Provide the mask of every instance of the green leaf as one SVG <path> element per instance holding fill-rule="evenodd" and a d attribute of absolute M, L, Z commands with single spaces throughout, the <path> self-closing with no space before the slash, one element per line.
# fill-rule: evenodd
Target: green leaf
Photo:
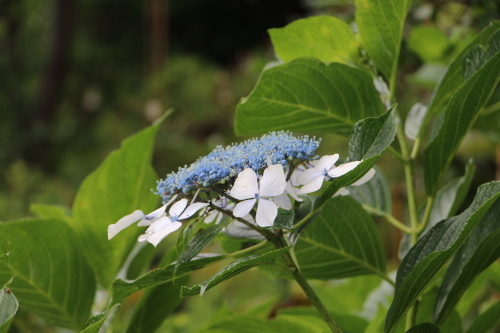
<path fill-rule="evenodd" d="M 235 130 L 237 134 L 260 134 L 275 130 L 285 130 L 302 132 L 333 133 L 349 135 L 354 124 L 363 118 L 381 115 L 385 110 L 378 94 L 374 87 L 372 78 L 366 71 L 337 63 L 326 65 L 314 58 L 300 58 L 289 63 L 271 68 L 263 72 L 256 86 L 249 96 L 241 101 L 237 108 L 235 118 Z"/>
<path fill-rule="evenodd" d="M 361 185 L 348 187 L 349 195 L 358 201 L 360 204 L 365 205 L 386 213 L 391 214 L 392 210 L 391 190 L 390 189 L 389 184 L 382 170 L 378 166 L 374 166 L 376 172 L 373 178 L 367 182 Z"/>
<path fill-rule="evenodd" d="M 355 16 L 361 42 L 374 64 L 379 68 L 386 78 L 390 79 L 398 61 L 400 46 L 405 20 L 411 1 L 407 0 L 355 0 L 356 11 Z"/>
<path fill-rule="evenodd" d="M 396 106 L 393 106 L 384 114 L 378 117 L 366 118 L 356 123 L 353 128 L 349 143 L 349 160 L 356 161 L 366 159 L 375 155 L 380 155 L 392 142 L 396 133 L 396 124 L 394 114 Z"/>
<path fill-rule="evenodd" d="M 463 66 L 463 75 L 466 80 L 469 78 L 481 68 L 482 68 L 487 61 L 500 51 L 500 32 L 496 32 L 489 40 L 487 45 L 484 48 L 482 45 L 478 45 L 472 48 L 469 52 L 464 59 Z"/>
<path fill-rule="evenodd" d="M 195 270 L 200 269 L 216 262 L 223 260 L 226 256 L 222 255 L 206 256 L 192 260 L 178 266 L 174 263 L 171 264 L 162 268 L 153 270 L 132 281 L 128 281 L 120 279 L 115 280 L 112 285 L 113 303 L 118 303 L 126 297 L 140 290 L 176 280 L 186 275 Z"/>
<path fill-rule="evenodd" d="M 253 255 L 239 259 L 225 267 L 209 279 L 200 284 L 190 287 L 181 287 L 181 297 L 198 295 L 202 296 L 205 292 L 218 284 L 231 278 L 249 269 L 262 263 L 273 262 L 284 254 L 289 251 L 290 247 L 284 247 L 286 248 L 279 249 L 265 253 L 261 255 Z"/>
<path fill-rule="evenodd" d="M 387 309 L 383 306 L 379 304 L 377 310 L 377 312 L 375 316 L 370 322 L 364 332 L 365 333 L 378 333 L 383 331 L 385 316 L 387 312 Z"/>
<path fill-rule="evenodd" d="M 500 21 L 493 21 L 490 25 L 481 31 L 454 59 L 450 64 L 444 76 L 441 80 L 438 86 L 434 92 L 432 100 L 429 106 L 429 114 L 440 113 L 452 95 L 465 81 L 462 72 L 463 61 L 470 50 L 477 45 L 487 45 L 488 40 L 497 32 L 500 31 Z"/>
<path fill-rule="evenodd" d="M 420 103 L 416 103 L 411 108 L 406 119 L 405 124 L 404 130 L 405 134 L 409 139 L 414 140 L 419 136 L 421 129 L 422 131 L 422 126 L 428 110 L 426 106 Z"/>
<path fill-rule="evenodd" d="M 302 231 L 295 246 L 295 254 L 301 270 L 306 278 L 319 279 L 337 279 L 367 274 L 374 274 L 385 276 L 385 259 L 380 238 L 373 220 L 354 199 L 347 196 L 337 196 L 326 202 L 317 218 L 308 225 L 306 229 Z"/>
<path fill-rule="evenodd" d="M 279 208 L 278 210 L 278 214 L 274 220 L 272 228 L 279 229 L 291 229 L 293 228 L 294 220 L 294 210 L 287 210 Z"/>
<path fill-rule="evenodd" d="M 456 304 L 464 293 L 472 283 L 476 277 L 492 263 L 500 257 L 500 223 L 497 222 L 500 215 L 500 200 L 497 200 L 477 226 L 472 232 L 467 240 L 456 254 L 450 265 L 440 289 L 438 298 L 434 312 L 434 322 L 440 324 L 454 308 Z"/>
<path fill-rule="evenodd" d="M 409 330 L 405 333 L 439 333 L 441 332 L 439 328 L 433 324 L 431 323 L 424 323 L 414 326 Z"/>
<path fill-rule="evenodd" d="M 18 310 L 19 304 L 16 298 L 10 289 L 4 288 L 0 290 L 0 333 L 7 333 L 14 317 Z"/>
<path fill-rule="evenodd" d="M 30 210 L 37 215 L 42 218 L 49 218 L 58 219 L 69 223 L 70 219 L 71 212 L 68 207 L 63 206 L 55 205 L 35 204 L 30 205 Z"/>
<path fill-rule="evenodd" d="M 182 300 L 179 296 L 181 287 L 188 282 L 190 276 L 186 275 L 177 280 L 150 288 L 146 290 L 137 304 L 132 315 L 126 332 L 128 333 L 155 332 L 161 325 L 175 310 L 179 305 Z"/>
<path fill-rule="evenodd" d="M 115 305 L 111 307 L 111 308 L 104 312 L 96 315 L 92 317 L 86 322 L 85 327 L 80 333 L 99 333 L 102 326 L 105 321 L 111 312 L 112 312 L 121 304 L 115 304 Z"/>
<path fill-rule="evenodd" d="M 420 301 L 418 305 L 418 310 L 416 319 L 416 323 L 419 324 L 419 323 L 432 322 L 432 315 L 434 306 L 438 293 L 438 288 L 432 288 L 421 296 Z M 458 313 L 454 310 L 448 318 L 442 324 L 438 324 L 442 332 L 463 333 L 462 325 L 462 321 Z"/>
<path fill-rule="evenodd" d="M 320 197 L 315 201 L 314 206 L 314 210 L 320 207 L 326 202 L 340 189 L 354 183 L 358 180 L 364 175 L 374 166 L 376 162 L 380 157 L 380 155 L 375 155 L 365 160 L 359 164 L 356 168 L 344 175 L 339 177 L 332 180 L 330 185 L 326 189 Z"/>
<path fill-rule="evenodd" d="M 485 215 L 500 195 L 500 181 L 484 184 L 480 186 L 473 202 L 462 214 L 440 222 L 420 238 L 404 258 L 398 270 L 396 285 L 395 297 L 388 314 L 385 328 L 385 332 L 392 332 L 394 328 L 415 301 L 440 270 L 465 241 L 472 231 Z"/>
<path fill-rule="evenodd" d="M 177 261 L 178 266 L 184 263 L 189 261 L 201 252 L 220 232 L 232 220 L 226 220 L 226 221 L 210 227 L 198 233 L 190 240 L 185 249 L 180 255 Z"/>
<path fill-rule="evenodd" d="M 85 245 L 85 253 L 96 273 L 101 286 L 107 288 L 116 275 L 135 243 L 141 230 L 132 226 L 123 231 L 112 239 L 108 241 L 107 232 L 108 225 L 115 223 L 122 217 L 138 209 L 147 214 L 155 208 L 159 198 L 152 193 L 150 189 L 155 188 L 157 176 L 150 165 L 155 135 L 159 127 L 159 122 L 123 141 L 121 148 L 111 153 L 99 167 L 85 179 L 78 192 L 74 201 L 72 225 Z"/>
<path fill-rule="evenodd" d="M 56 219 L 44 219 L 36 218 L 4 223 L 0 224 L 0 253 L 10 251 L 11 255 L 0 260 L 0 285 L 4 284 L 14 276 L 14 280 L 9 285 L 24 308 L 38 315 L 51 324 L 57 326 L 78 329 L 82 327 L 89 315 L 95 292 L 95 277 L 80 248 L 74 231 L 64 222 Z"/>
<path fill-rule="evenodd" d="M 334 17 L 328 16 L 317 16 L 298 20 L 288 24 L 285 28 L 270 29 L 269 34 L 277 56 L 284 62 L 288 62 L 300 57 L 312 57 L 317 58 L 323 62 L 328 63 L 335 62 L 350 63 L 359 61 L 358 50 L 358 45 L 356 40 L 354 34 L 348 24 Z"/>
<path fill-rule="evenodd" d="M 408 39 L 408 48 L 419 56 L 425 63 L 439 62 L 445 60 L 445 56 L 450 44 L 445 34 L 440 30 L 438 28 L 426 26 L 417 26 L 411 30 Z"/>
<path fill-rule="evenodd" d="M 428 195 L 433 195 L 436 191 L 443 176 L 451 160 L 459 146 L 462 140 L 471 127 L 479 112 L 500 80 L 500 51 L 458 89 L 449 102 L 444 112 L 444 120 L 437 135 L 423 152 L 423 157 L 425 180 L 425 187 Z"/>
<path fill-rule="evenodd" d="M 467 331 L 467 333 L 489 333 L 500 320 L 500 301 L 498 301 L 491 306 L 483 313 L 477 317 Z"/>

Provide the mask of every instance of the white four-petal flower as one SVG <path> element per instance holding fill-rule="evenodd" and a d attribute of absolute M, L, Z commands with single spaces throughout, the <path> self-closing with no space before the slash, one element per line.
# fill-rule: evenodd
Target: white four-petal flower
<path fill-rule="evenodd" d="M 233 215 L 237 217 L 245 217 L 251 210 L 257 201 L 258 203 L 256 217 L 256 223 L 262 227 L 268 227 L 273 225 L 274 220 L 277 216 L 278 206 L 268 198 L 276 197 L 284 193 L 286 186 L 286 181 L 282 164 L 272 165 L 265 169 L 262 177 L 259 181 L 256 173 L 250 167 L 239 173 L 237 178 L 230 192 L 231 196 L 241 201 L 236 205 L 233 211 Z"/>
<path fill-rule="evenodd" d="M 188 199 L 182 199 L 173 204 L 166 216 L 161 217 L 151 224 L 144 234 L 139 237 L 139 241 L 144 241 L 146 240 L 155 246 L 168 235 L 181 227 L 182 223 L 178 221 L 189 218 L 199 210 L 207 206 L 209 203 L 194 203 L 188 206 Z"/>

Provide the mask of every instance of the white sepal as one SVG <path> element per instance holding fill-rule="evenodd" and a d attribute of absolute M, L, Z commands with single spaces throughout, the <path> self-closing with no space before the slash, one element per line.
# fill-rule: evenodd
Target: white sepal
<path fill-rule="evenodd" d="M 335 168 L 329 171 L 328 174 L 330 177 L 335 178 L 343 175 L 351 171 L 357 167 L 361 162 L 362 161 L 352 161 L 354 162 L 350 162 L 343 164 L 342 164 Z"/>
<path fill-rule="evenodd" d="M 143 212 L 140 210 L 135 210 L 134 212 L 121 218 L 121 219 L 114 224 L 109 225 L 108 228 L 108 240 L 112 239 L 112 238 L 122 230 L 126 228 L 135 222 L 139 220 L 145 216 Z"/>
<path fill-rule="evenodd" d="M 238 176 L 230 192 L 231 196 L 239 200 L 243 200 L 253 198 L 259 193 L 259 190 L 256 173 L 249 167 L 238 174 Z"/>
<path fill-rule="evenodd" d="M 286 183 L 286 179 L 284 173 L 283 166 L 280 164 L 276 164 L 269 167 L 264 170 L 262 179 L 260 181 L 259 196 L 264 197 L 273 197 L 277 196 L 281 194 L 285 191 Z"/>
<path fill-rule="evenodd" d="M 243 217 L 247 215 L 251 210 L 255 204 L 256 200 L 257 199 L 252 199 L 248 200 L 245 200 L 240 202 L 234 207 L 233 214 L 236 217 Z"/>
<path fill-rule="evenodd" d="M 187 199 L 182 199 L 174 203 L 170 209 L 168 214 L 171 218 L 175 216 L 179 217 L 186 208 L 188 201 Z"/>
<path fill-rule="evenodd" d="M 199 210 L 208 206 L 210 204 L 206 203 L 194 203 L 190 205 L 185 209 L 185 211 L 179 216 L 179 220 L 186 219 L 190 217 L 196 213 Z"/>
<path fill-rule="evenodd" d="M 278 207 L 272 202 L 266 199 L 259 199 L 258 204 L 256 216 L 256 223 L 261 227 L 268 227 L 272 226 L 278 212 Z"/>
<path fill-rule="evenodd" d="M 179 229 L 182 225 L 182 223 L 177 221 L 169 224 L 160 230 L 157 231 L 148 237 L 147 240 L 156 247 L 161 240 L 162 240 L 171 233 Z"/>

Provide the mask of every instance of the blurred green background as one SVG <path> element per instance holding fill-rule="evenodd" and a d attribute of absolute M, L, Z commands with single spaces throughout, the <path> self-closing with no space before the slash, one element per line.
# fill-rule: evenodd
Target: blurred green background
<path fill-rule="evenodd" d="M 144 0 L 0 0 L 0 222 L 32 215 L 28 207 L 33 203 L 57 204 L 70 207 L 76 192 L 84 177 L 94 170 L 110 151 L 118 147 L 120 141 L 145 127 L 171 108 L 176 110 L 163 124 L 158 136 L 153 164 L 160 178 L 209 152 L 216 146 L 242 140 L 234 136 L 232 124 L 234 111 L 239 99 L 249 94 L 266 63 L 276 61 L 266 29 L 281 27 L 299 18 L 320 14 L 333 15 L 352 24 L 354 20 L 353 0 Z M 495 0 L 415 1 L 410 13 L 401 55 L 397 92 L 400 112 L 404 115 L 415 102 L 427 103 L 447 64 L 472 36 L 493 20 L 500 18 L 500 3 Z M 490 108 L 478 120 L 476 127 L 465 140 L 450 168 L 449 178 L 462 175 L 466 161 L 473 156 L 478 169 L 472 187 L 493 179 L 500 179 L 500 111 L 500 89 L 489 102 Z M 223 301 L 238 312 L 257 304 L 266 309 L 286 294 L 284 281 L 270 279 L 253 270 L 228 282 L 226 287 L 234 295 Z M 215 314 L 221 303 L 221 288 L 206 295 L 203 299 L 193 298 L 184 306 L 200 315 L 199 322 L 186 315 L 178 315 L 170 328 L 172 332 L 188 324 L 194 329 Z M 389 155 L 378 163 L 392 181 L 394 216 L 404 219 L 404 191 L 402 170 Z M 381 231 L 388 257 L 395 262 L 401 234 L 381 223 Z M 338 152 L 345 158 L 348 140 L 333 134 L 323 138 L 320 154 Z M 240 287 L 253 278 L 252 285 L 267 286 L 269 296 L 256 297 L 252 290 Z M 196 283 L 215 273 L 208 270 L 191 282 Z M 417 168 L 420 178 L 416 189 L 423 193 L 422 171 Z M 297 299 L 289 298 L 289 302 L 300 304 L 304 301 L 298 293 Z"/>

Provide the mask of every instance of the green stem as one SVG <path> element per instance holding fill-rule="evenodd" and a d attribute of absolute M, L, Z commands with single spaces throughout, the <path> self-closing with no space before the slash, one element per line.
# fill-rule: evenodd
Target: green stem
<path fill-rule="evenodd" d="M 365 205 L 361 206 L 367 211 L 376 215 L 384 217 L 387 221 L 388 222 L 397 228 L 406 233 L 410 234 L 415 233 L 413 232 L 415 231 L 408 227 L 398 220 L 393 216 L 392 215 L 385 212 L 377 209 L 373 207 Z"/>
<path fill-rule="evenodd" d="M 435 197 L 434 196 L 430 196 L 427 198 L 427 202 L 426 207 L 422 221 L 418 227 L 416 231 L 418 237 L 424 231 L 427 226 L 429 222 L 434 202 Z"/>
<path fill-rule="evenodd" d="M 330 314 L 314 290 L 310 285 L 307 280 L 302 274 L 298 266 L 293 259 L 290 253 L 287 252 L 283 257 L 286 265 L 290 270 L 296 282 L 297 282 L 309 299 L 328 326 L 333 333 L 342 333 L 342 331 Z M 283 243 L 283 239 L 278 239 L 281 248 L 285 246 Z"/>
<path fill-rule="evenodd" d="M 239 251 L 234 252 L 228 255 L 231 257 L 238 258 L 239 258 L 247 256 L 248 254 L 253 252 L 269 244 L 269 241 L 265 240 L 257 244 L 241 250 Z"/>
<path fill-rule="evenodd" d="M 400 162 L 405 163 L 406 161 L 403 157 L 394 147 L 390 146 L 389 145 L 388 150 L 394 157 L 400 161 Z"/>

